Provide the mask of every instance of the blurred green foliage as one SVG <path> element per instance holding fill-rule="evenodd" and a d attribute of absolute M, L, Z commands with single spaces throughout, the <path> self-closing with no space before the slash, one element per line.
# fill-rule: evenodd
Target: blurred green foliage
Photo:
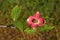
<path fill-rule="evenodd" d="M 42 32 L 48 32 L 54 28 L 54 26 L 52 26 L 45 24 L 44 26 L 40 27 L 37 28 Z"/>
<path fill-rule="evenodd" d="M 18 29 L 21 31 L 24 31 L 24 27 L 25 29 L 24 25 L 25 26 L 21 20 L 18 20 L 14 22 L 13 25 Z"/>
<path fill-rule="evenodd" d="M 12 10 L 11 13 L 11 18 L 14 20 L 12 21 L 17 21 L 21 13 L 21 6 L 20 8 L 17 4 Z"/>
<path fill-rule="evenodd" d="M 12 18 L 10 17 L 11 11 L 14 6 L 18 5 L 22 7 L 21 9 L 22 11 L 21 10 L 21 15 L 19 19 L 20 19 L 24 22 L 26 22 L 26 19 L 31 15 L 32 15 L 37 11 L 39 11 L 46 20 L 48 24 L 58 25 L 59 24 L 60 26 L 60 22 L 59 19 L 60 21 L 59 15 L 60 17 L 60 0 L 1 0 L 0 3 L 0 25 L 7 25 L 12 23 Z M 59 22 L 58 23 L 58 21 L 59 21 Z"/>
<path fill-rule="evenodd" d="M 23 31 L 29 34 L 34 34 L 36 31 L 36 29 L 33 29 L 27 28 Z"/>

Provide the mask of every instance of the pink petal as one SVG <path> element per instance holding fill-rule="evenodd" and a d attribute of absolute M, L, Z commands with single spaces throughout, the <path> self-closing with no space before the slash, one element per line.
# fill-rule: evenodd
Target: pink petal
<path fill-rule="evenodd" d="M 44 25 L 44 19 L 43 18 L 39 18 L 39 24 L 37 25 L 42 26 Z"/>
<path fill-rule="evenodd" d="M 39 16 L 41 16 L 39 12 L 36 12 L 35 16 L 34 14 L 34 17 L 39 18 L 41 17 Z"/>
<path fill-rule="evenodd" d="M 31 16 L 27 19 L 27 22 L 29 25 L 33 23 L 32 21 L 34 18 L 35 17 Z"/>
<path fill-rule="evenodd" d="M 32 24 L 31 26 L 32 28 L 36 28 L 37 26 L 37 24 Z"/>

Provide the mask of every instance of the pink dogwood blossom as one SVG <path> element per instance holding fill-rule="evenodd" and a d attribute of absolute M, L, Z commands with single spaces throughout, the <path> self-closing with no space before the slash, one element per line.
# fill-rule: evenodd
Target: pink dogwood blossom
<path fill-rule="evenodd" d="M 37 13 L 33 16 L 31 16 L 27 19 L 27 23 L 33 28 L 35 28 L 39 26 L 43 26 L 44 24 L 44 18 L 42 18 L 39 12 L 35 12 Z"/>

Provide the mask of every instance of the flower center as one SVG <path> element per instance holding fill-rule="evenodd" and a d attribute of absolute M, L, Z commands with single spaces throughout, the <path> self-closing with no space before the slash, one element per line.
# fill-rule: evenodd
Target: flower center
<path fill-rule="evenodd" d="M 34 19 L 32 20 L 34 24 L 35 22 L 37 25 L 38 21 L 39 20 Z"/>

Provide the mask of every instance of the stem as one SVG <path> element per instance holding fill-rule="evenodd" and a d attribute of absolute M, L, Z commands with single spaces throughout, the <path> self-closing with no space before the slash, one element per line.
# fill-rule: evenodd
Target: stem
<path fill-rule="evenodd" d="M 0 28 L 7 28 L 7 26 L 5 25 L 0 25 Z M 10 28 L 14 28 L 16 27 L 12 27 Z"/>

